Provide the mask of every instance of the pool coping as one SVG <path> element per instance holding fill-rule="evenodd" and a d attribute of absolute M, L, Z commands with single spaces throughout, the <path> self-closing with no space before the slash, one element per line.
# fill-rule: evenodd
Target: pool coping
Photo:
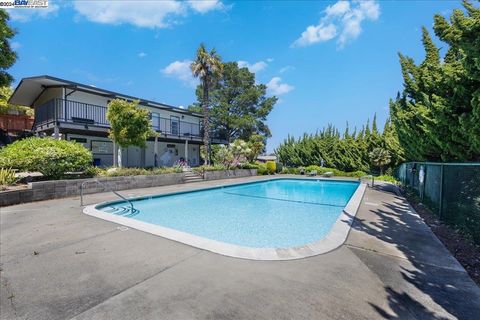
<path fill-rule="evenodd" d="M 293 260 L 300 259 L 322 254 L 327 253 L 341 246 L 345 241 L 348 235 L 366 189 L 366 184 L 361 182 L 360 183 L 327 235 L 318 241 L 297 247 L 283 248 L 257 248 L 247 247 L 231 244 L 209 239 L 191 234 L 181 231 L 137 220 L 104 212 L 96 208 L 96 207 L 125 201 L 110 201 L 88 206 L 84 208 L 83 212 L 88 215 L 152 234 L 198 248 L 222 255 L 237 258 L 252 260 L 264 260 L 268 261 L 285 260 Z M 238 183 L 215 186 L 162 194 L 129 198 L 129 200 L 136 200 L 155 197 L 160 197 L 172 195 L 247 184 L 256 183 L 260 181 L 251 182 Z M 314 180 L 310 179 L 291 177 L 285 178 L 262 179 L 261 181 L 268 181 L 286 179 Z M 346 180 L 324 179 L 317 180 L 336 181 L 344 181 Z"/>

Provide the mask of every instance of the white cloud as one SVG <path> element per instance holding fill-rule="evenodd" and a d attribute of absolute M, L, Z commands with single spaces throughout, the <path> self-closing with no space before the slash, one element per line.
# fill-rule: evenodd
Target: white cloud
<path fill-rule="evenodd" d="M 187 1 L 190 6 L 193 10 L 203 14 L 210 11 L 215 10 L 224 9 L 224 5 L 220 2 L 222 1 L 214 0 L 189 0 L 191 1 Z"/>
<path fill-rule="evenodd" d="M 186 85 L 193 87 L 196 87 L 198 83 L 197 79 L 193 77 L 190 67 L 192 60 L 184 60 L 182 61 L 175 61 L 171 63 L 160 71 L 165 75 L 175 78 L 181 81 Z"/>
<path fill-rule="evenodd" d="M 339 1 L 333 5 L 327 7 L 325 11 L 327 15 L 331 16 L 338 15 L 342 15 L 349 11 L 350 9 L 350 5 L 349 1 Z"/>
<path fill-rule="evenodd" d="M 269 94 L 278 96 L 289 92 L 293 90 L 294 88 L 293 86 L 280 82 L 282 81 L 280 77 L 273 77 L 267 84 L 267 90 Z"/>
<path fill-rule="evenodd" d="M 134 1 L 108 1 L 104 0 L 94 1 L 84 1 L 78 0 L 74 2 L 74 7 L 77 12 L 91 21 L 99 23 L 116 25 L 121 24 L 131 24 L 138 27 L 153 28 L 164 28 L 170 26 L 178 16 L 186 16 L 190 10 L 196 12 L 205 13 L 209 11 L 216 10 L 223 8 L 223 4 L 219 0 L 204 1 L 190 1 L 186 2 L 173 0 L 153 1 L 144 0 Z"/>
<path fill-rule="evenodd" d="M 250 72 L 255 73 L 256 73 L 266 68 L 268 65 L 266 62 L 262 61 L 261 61 L 251 64 L 246 61 L 237 61 L 238 65 L 240 68 L 244 68 L 244 67 L 248 68 Z"/>
<path fill-rule="evenodd" d="M 139 52 L 141 53 L 138 53 L 138 57 L 141 58 L 143 58 L 147 56 L 147 53 L 143 52 Z"/>
<path fill-rule="evenodd" d="M 293 46 L 307 46 L 315 43 L 327 41 L 333 39 L 337 34 L 337 30 L 335 25 L 331 23 L 327 25 L 321 23 L 316 26 L 310 25 L 301 35 L 301 37 L 294 42 Z"/>
<path fill-rule="evenodd" d="M 10 43 L 10 45 L 11 49 L 16 50 L 17 50 L 22 47 L 21 43 L 14 41 Z"/>
<path fill-rule="evenodd" d="M 279 74 L 280 72 L 281 74 L 289 71 L 295 70 L 295 67 L 293 66 L 288 65 L 284 67 L 283 67 L 279 70 Z"/>
<path fill-rule="evenodd" d="M 317 43 L 328 41 L 337 38 L 337 44 L 339 48 L 343 48 L 345 44 L 357 38 L 362 33 L 362 21 L 367 20 L 374 21 L 378 19 L 380 15 L 380 6 L 376 0 L 368 0 L 364 1 L 356 0 L 350 1 L 339 1 L 325 9 L 324 14 L 317 25 L 310 25 L 292 45 L 293 47 L 304 46 L 308 46 Z"/>
<path fill-rule="evenodd" d="M 33 9 L 29 8 L 21 8 L 7 9 L 8 12 L 12 21 L 27 22 L 35 18 L 47 18 L 56 15 L 59 9 L 59 5 L 55 4 L 50 1 L 48 7 L 44 8 L 37 8 Z"/>
<path fill-rule="evenodd" d="M 272 58 L 267 58 L 266 61 L 270 63 L 274 61 L 274 59 Z"/>

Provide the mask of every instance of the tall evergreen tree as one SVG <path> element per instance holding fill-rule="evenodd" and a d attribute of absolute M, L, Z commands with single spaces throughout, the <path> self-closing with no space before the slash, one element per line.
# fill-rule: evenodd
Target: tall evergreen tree
<path fill-rule="evenodd" d="M 426 27 L 422 29 L 422 40 L 425 51 L 425 59 L 418 66 L 412 59 L 401 54 L 399 55 L 404 83 L 404 89 L 390 105 L 392 123 L 396 130 L 400 141 L 405 150 L 406 160 L 457 161 L 480 161 L 480 64 L 478 63 L 480 54 L 480 10 L 467 1 L 463 1 L 466 12 L 455 10 L 449 23 L 441 14 L 434 17 L 434 30 L 439 39 L 448 44 L 448 50 L 443 60 Z"/>
<path fill-rule="evenodd" d="M 281 162 L 288 166 L 297 166 L 320 165 L 323 159 L 325 166 L 334 168 L 345 171 L 358 171 L 356 170 L 369 171 L 371 162 L 370 153 L 374 148 L 384 148 L 391 156 L 390 166 L 396 165 L 403 160 L 403 156 L 396 132 L 390 122 L 386 125 L 383 133 L 379 133 L 376 118 L 372 123 L 372 129 L 370 130 L 369 120 L 357 134 L 356 130 L 351 135 L 348 123 L 343 134 L 340 134 L 338 129 L 331 124 L 314 134 L 305 134 L 301 137 L 297 139 L 289 136 L 275 151 Z"/>
<path fill-rule="evenodd" d="M 16 53 L 12 49 L 10 43 L 16 32 L 8 25 L 9 17 L 8 13 L 4 9 L 0 9 L 0 87 L 9 86 L 13 82 L 13 78 L 7 71 L 15 62 L 17 58 Z"/>
<path fill-rule="evenodd" d="M 210 87 L 210 122 L 212 125 L 212 132 L 225 137 L 230 142 L 237 139 L 249 140 L 253 134 L 259 134 L 265 139 L 271 136 L 270 131 L 266 123 L 266 119 L 276 102 L 277 97 L 266 97 L 266 86 L 263 84 L 256 84 L 255 79 L 255 74 L 251 72 L 246 68 L 239 68 L 237 62 L 228 62 L 223 64 L 223 71 L 221 80 Z M 191 111 L 203 112 L 201 105 L 203 100 L 204 94 L 202 82 L 197 88 L 196 93 L 198 102 L 189 107 Z"/>

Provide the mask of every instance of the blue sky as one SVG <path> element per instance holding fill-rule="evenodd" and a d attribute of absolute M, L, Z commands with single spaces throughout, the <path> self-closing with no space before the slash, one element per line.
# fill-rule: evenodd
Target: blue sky
<path fill-rule="evenodd" d="M 19 31 L 12 44 L 19 54 L 18 62 L 9 70 L 17 82 L 23 77 L 47 74 L 177 106 L 187 106 L 195 101 L 195 81 L 189 74 L 188 65 L 200 43 L 204 42 L 209 48 L 215 47 L 225 61 L 237 61 L 256 72 L 257 82 L 269 85 L 268 93 L 280 97 L 268 120 L 273 136 L 268 142 L 268 151 L 272 151 L 289 134 L 298 136 L 305 132 L 312 133 L 331 122 L 343 131 L 348 120 L 351 127 L 360 126 L 376 112 L 381 125 L 388 115 L 388 100 L 396 95 L 402 84 L 397 52 L 401 52 L 420 60 L 424 55 L 421 43 L 421 27 L 425 26 L 431 30 L 434 14 L 438 13 L 448 16 L 454 8 L 461 8 L 461 1 L 267 1 L 226 1 L 188 2 L 166 1 L 77 1 L 69 2 L 49 1 L 49 9 L 10 9 L 11 24 Z"/>

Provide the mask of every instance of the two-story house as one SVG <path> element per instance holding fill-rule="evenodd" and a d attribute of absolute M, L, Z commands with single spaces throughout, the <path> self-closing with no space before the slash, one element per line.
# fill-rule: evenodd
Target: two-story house
<path fill-rule="evenodd" d="M 35 118 L 32 130 L 39 136 L 52 136 L 60 139 L 73 140 L 83 144 L 87 148 L 92 151 L 95 164 L 102 166 L 111 166 L 117 155 L 112 141 L 108 137 L 109 125 L 106 115 L 108 102 L 116 98 L 130 101 L 139 100 L 139 106 L 149 110 L 153 129 L 158 133 L 158 137 L 150 137 L 145 148 L 133 147 L 122 149 L 122 165 L 132 167 L 171 166 L 182 159 L 188 162 L 189 166 L 198 166 L 200 162 L 200 147 L 202 143 L 202 115 L 168 105 L 115 92 L 50 76 L 45 75 L 23 78 L 10 98 L 9 103 L 20 105 L 29 106 L 35 110 Z M 213 136 L 211 143 L 227 143 L 223 139 Z"/>

